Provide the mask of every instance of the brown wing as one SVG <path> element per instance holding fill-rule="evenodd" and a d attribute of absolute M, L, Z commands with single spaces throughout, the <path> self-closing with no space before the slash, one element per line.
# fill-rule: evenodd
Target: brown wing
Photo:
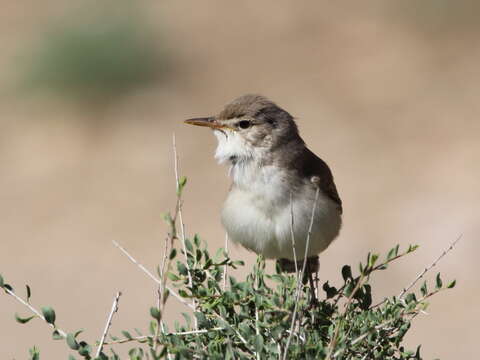
<path fill-rule="evenodd" d="M 343 212 L 342 203 L 337 190 L 332 173 L 330 169 L 326 163 L 307 148 L 305 148 L 305 151 L 302 157 L 304 159 L 301 162 L 303 173 L 310 177 L 316 176 L 319 177 L 319 182 L 320 190 L 337 204 L 341 214 Z"/>

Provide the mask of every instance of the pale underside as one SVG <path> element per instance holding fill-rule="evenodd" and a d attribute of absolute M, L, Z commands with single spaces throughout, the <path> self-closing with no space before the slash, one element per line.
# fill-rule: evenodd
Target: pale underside
<path fill-rule="evenodd" d="M 215 156 L 220 163 L 231 162 L 230 175 L 234 182 L 222 209 L 222 223 L 231 239 L 249 249 L 268 258 L 279 258 L 294 259 L 291 232 L 292 212 L 293 214 L 293 231 L 297 259 L 303 259 L 305 251 L 306 241 L 314 203 L 316 188 L 309 179 L 302 179 L 299 185 L 292 189 L 289 170 L 276 166 L 274 162 L 265 165 L 266 148 L 253 147 L 236 132 L 221 132 L 217 130 L 213 132 L 219 141 Z M 308 256 L 316 255 L 327 248 L 337 235 L 341 226 L 341 218 L 337 205 L 331 199 L 320 192 L 316 208 L 308 252 Z"/>

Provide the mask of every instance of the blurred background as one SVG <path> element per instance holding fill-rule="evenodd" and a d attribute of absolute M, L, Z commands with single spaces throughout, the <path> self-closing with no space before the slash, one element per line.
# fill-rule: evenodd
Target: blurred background
<path fill-rule="evenodd" d="M 473 359 L 478 339 L 480 283 L 474 269 L 480 249 L 479 236 L 480 88 L 479 1 L 425 1 L 317 2 L 308 4 L 284 1 L 197 2 L 103 1 L 3 1 L 0 16 L 0 273 L 21 295 L 26 282 L 33 288 L 32 303 L 37 307 L 49 305 L 56 309 L 58 326 L 69 331 L 85 328 L 85 338 L 99 339 L 116 290 L 124 293 L 110 333 L 148 325 L 148 310 L 155 300 L 154 285 L 111 244 L 115 239 L 152 270 L 159 261 L 166 230 L 161 215 L 174 207 L 175 191 L 171 134 L 175 132 L 181 172 L 189 180 L 185 193 L 184 216 L 188 236 L 199 233 L 213 251 L 223 245 L 224 235 L 218 216 L 229 185 L 226 169 L 217 165 L 212 157 L 216 142 L 209 130 L 184 126 L 183 119 L 217 113 L 227 101 L 248 92 L 265 94 L 293 114 L 308 145 L 331 165 L 344 206 L 344 226 L 340 236 L 321 257 L 321 276 L 331 282 L 340 281 L 339 267 L 347 263 L 356 264 L 370 251 L 384 253 L 397 244 L 420 243 L 420 249 L 372 280 L 378 296 L 397 294 L 461 234 L 464 239 L 429 274 L 430 279 L 440 270 L 445 281 L 457 278 L 457 288 L 432 298 L 428 315 L 417 317 L 406 343 L 412 348 L 421 343 L 425 358 Z M 0 355 L 1 359 L 26 358 L 29 346 L 38 345 L 44 359 L 64 359 L 68 351 L 64 343 L 51 341 L 51 330 L 38 319 L 25 326 L 16 323 L 12 314 L 28 315 L 28 311 L 8 296 L 0 296 Z M 256 257 L 241 248 L 231 246 L 232 257 L 252 263 Z M 171 299 L 167 316 L 171 323 L 183 309 Z"/>

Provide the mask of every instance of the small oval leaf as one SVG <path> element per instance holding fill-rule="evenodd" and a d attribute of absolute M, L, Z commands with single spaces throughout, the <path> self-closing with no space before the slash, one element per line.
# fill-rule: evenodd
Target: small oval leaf
<path fill-rule="evenodd" d="M 16 312 L 15 314 L 15 320 L 20 323 L 23 324 L 24 324 L 30 321 L 31 320 L 36 317 L 35 315 L 25 318 L 21 318 Z"/>
<path fill-rule="evenodd" d="M 155 319 L 159 321 L 161 318 L 161 314 L 160 310 L 156 307 L 151 307 L 150 310 L 150 315 Z"/>
<path fill-rule="evenodd" d="M 41 309 L 44 317 L 46 321 L 50 324 L 54 325 L 55 323 L 56 317 L 54 309 L 51 307 L 42 307 Z"/>
<path fill-rule="evenodd" d="M 79 349 L 79 345 L 76 340 L 74 334 L 68 333 L 66 339 L 67 345 L 73 350 L 77 350 Z"/>

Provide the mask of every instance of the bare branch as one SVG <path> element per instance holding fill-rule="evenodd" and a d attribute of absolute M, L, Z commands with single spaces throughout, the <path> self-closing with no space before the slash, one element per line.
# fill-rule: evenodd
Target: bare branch
<path fill-rule="evenodd" d="M 176 146 L 176 138 L 174 132 L 172 135 L 172 142 L 174 158 L 174 167 L 176 183 L 177 197 L 177 210 L 180 223 L 180 237 L 184 254 L 188 277 L 188 284 L 191 289 L 193 285 L 193 283 L 190 266 L 188 262 L 186 246 L 185 235 L 185 226 L 183 221 L 181 195 L 179 191 L 180 189 L 179 177 L 178 166 L 178 158 Z M 192 299 L 193 308 L 196 309 L 196 303 L 195 299 Z M 197 320 L 195 317 L 195 328 L 197 328 Z"/>
<path fill-rule="evenodd" d="M 294 194 L 290 193 L 290 218 L 291 216 L 290 229 L 292 246 L 293 254 L 294 258 L 295 270 L 297 278 L 297 283 L 298 281 L 298 275 L 299 277 L 296 251 L 296 245 L 294 233 L 294 218 L 293 207 L 293 203 L 292 199 L 293 195 Z"/>
<path fill-rule="evenodd" d="M 121 292 L 117 292 L 117 293 L 114 299 L 111 310 L 107 319 L 106 325 L 99 344 L 97 350 L 95 357 L 99 357 L 101 352 L 112 321 L 112 319 L 114 315 L 118 310 L 118 305 L 119 299 L 122 294 Z"/>
<path fill-rule="evenodd" d="M 400 299 L 404 297 L 407 292 L 421 279 L 422 279 L 425 274 L 435 266 L 436 266 L 438 262 L 452 250 L 461 238 L 462 238 L 463 234 L 462 234 L 457 237 L 455 241 L 451 243 L 449 247 L 440 254 L 437 258 L 416 277 L 407 287 L 402 290 L 398 297 L 400 298 Z"/>
<path fill-rule="evenodd" d="M 162 285 L 161 281 L 157 278 L 147 269 L 141 264 L 120 245 L 116 241 L 112 241 L 115 246 L 132 262 L 136 265 L 155 282 L 159 285 Z M 185 305 L 189 307 L 190 309 L 195 310 L 195 308 L 176 293 L 171 287 L 167 286 L 164 287 L 180 302 Z"/>
<path fill-rule="evenodd" d="M 305 250 L 302 269 L 297 279 L 297 285 L 296 298 L 294 310 L 292 318 L 289 337 L 288 337 L 283 356 L 283 360 L 287 360 L 288 348 L 289 348 L 294 330 L 300 297 L 303 290 L 303 277 L 305 272 L 308 254 L 310 239 L 312 231 L 317 204 L 319 196 L 320 189 L 318 186 L 316 190 L 315 198 L 312 209 L 312 213 L 306 241 Z"/>

